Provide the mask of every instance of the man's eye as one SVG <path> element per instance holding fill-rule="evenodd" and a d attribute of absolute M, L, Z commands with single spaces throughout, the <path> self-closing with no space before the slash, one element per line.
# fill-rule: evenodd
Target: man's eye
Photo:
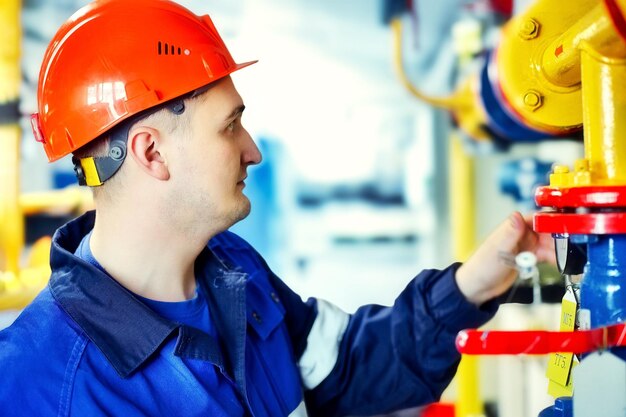
<path fill-rule="evenodd" d="M 236 124 L 236 120 L 228 124 L 227 129 L 227 130 L 231 132 L 234 131 Z"/>

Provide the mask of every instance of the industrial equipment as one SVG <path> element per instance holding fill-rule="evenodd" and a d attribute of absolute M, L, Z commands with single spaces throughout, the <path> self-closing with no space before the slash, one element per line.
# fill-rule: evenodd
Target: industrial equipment
<path fill-rule="evenodd" d="M 21 81 L 20 60 L 20 49 L 22 29 L 20 23 L 20 12 L 22 4 L 20 0 L 5 0 L 0 8 L 0 29 L 3 35 L 0 45 L 0 310 L 16 310 L 24 307 L 35 297 L 47 282 L 50 273 L 49 262 L 50 237 L 42 237 L 28 250 L 28 256 L 25 256 L 25 227 L 24 216 L 52 209 L 62 212 L 84 209 L 91 206 L 91 196 L 89 192 L 79 190 L 75 187 L 63 190 L 21 194 L 20 189 L 19 166 L 22 135 L 20 126 L 19 89 Z"/>
<path fill-rule="evenodd" d="M 584 158 L 574 162 L 573 169 L 561 165 L 553 167 L 549 185 L 538 189 L 535 200 L 544 210 L 535 214 L 534 227 L 537 232 L 552 233 L 555 237 L 560 269 L 568 284 L 561 315 L 561 330 L 570 333 L 548 332 L 462 332 L 456 341 L 460 351 L 467 354 L 552 354 L 548 364 L 549 390 L 558 399 L 554 406 L 543 411 L 540 416 L 579 417 L 624 417 L 626 413 L 626 332 L 626 287 L 623 282 L 626 269 L 626 143 L 623 136 L 626 131 L 626 0 L 579 0 L 566 4 L 557 0 L 539 0 L 525 12 L 507 23 L 498 46 L 490 55 L 480 75 L 475 94 L 480 105 L 471 105 L 473 118 L 459 118 L 461 125 L 514 141 L 535 141 L 543 138 L 568 135 L 582 128 L 584 139 Z M 569 277 L 580 273 L 582 278 L 579 283 Z"/>

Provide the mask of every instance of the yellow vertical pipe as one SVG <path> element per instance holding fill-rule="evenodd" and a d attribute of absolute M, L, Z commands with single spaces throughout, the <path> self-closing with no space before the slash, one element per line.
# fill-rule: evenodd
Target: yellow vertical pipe
<path fill-rule="evenodd" d="M 17 275 L 19 268 L 19 260 L 24 240 L 24 222 L 18 204 L 18 168 L 17 163 L 20 134 L 20 128 L 14 125 L 0 125 L 0 252 L 4 253 L 4 265 L 0 265 L 0 270 L 9 271 Z"/>
<path fill-rule="evenodd" d="M 453 255 L 455 259 L 466 261 L 475 248 L 476 239 L 475 218 L 475 199 L 474 160 L 463 150 L 461 140 L 457 133 L 451 133 L 450 144 L 449 171 L 449 196 L 451 223 L 453 238 Z M 483 407 L 479 389 L 478 356 L 463 355 L 456 375 L 457 381 L 456 417 L 474 417 L 483 415 Z"/>
<path fill-rule="evenodd" d="M 0 253 L 5 253 L 5 258 L 0 260 L 4 265 L 0 264 L 0 270 L 5 270 L 17 274 L 19 267 L 19 260 L 24 240 L 24 221 L 18 205 L 19 189 L 19 148 L 21 136 L 18 117 L 12 114 L 18 101 L 21 77 L 20 72 L 20 47 L 21 31 L 20 18 L 21 0 L 3 0 L 0 9 L 0 69 L 0 107 L 3 113 L 2 121 L 0 121 Z"/>
<path fill-rule="evenodd" d="M 589 43 L 584 43 L 581 47 L 581 78 L 582 82 L 584 137 L 585 159 L 588 161 L 592 184 L 605 185 L 626 185 L 626 127 L 626 58 L 626 48 L 616 57 L 609 57 L 602 55 Z"/>
<path fill-rule="evenodd" d="M 474 160 L 463 149 L 461 139 L 456 132 L 452 132 L 450 140 L 449 175 L 450 212 L 452 231 L 454 235 L 453 244 L 453 258 L 463 261 L 467 260 L 474 250 L 476 242 L 475 211 Z"/>

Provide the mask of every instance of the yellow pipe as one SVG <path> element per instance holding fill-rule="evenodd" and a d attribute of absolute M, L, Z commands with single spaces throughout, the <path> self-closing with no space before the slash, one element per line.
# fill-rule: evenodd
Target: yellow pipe
<path fill-rule="evenodd" d="M 17 118 L 13 121 L 8 114 L 9 120 L 4 120 L 0 126 L 0 231 L 0 251 L 5 254 L 4 264 L 0 266 L 0 270 L 5 270 L 17 274 L 19 267 L 19 260 L 24 240 L 24 221 L 18 206 L 19 184 L 19 149 L 21 134 Z M 3 5 L 0 9 L 0 62 L 0 105 L 9 110 L 18 100 L 21 77 L 20 70 L 20 37 L 21 33 L 20 18 L 21 0 L 3 0 Z"/>
<path fill-rule="evenodd" d="M 493 69 L 498 75 L 499 88 L 504 101 L 510 106 L 510 111 L 525 122 L 528 127 L 551 134 L 566 134 L 581 127 L 582 117 L 580 84 L 576 83 L 568 87 L 555 84 L 552 80 L 562 72 L 571 77 L 570 72 L 554 67 L 560 65 L 560 60 L 554 57 L 557 63 L 553 65 L 547 57 L 551 54 L 570 56 L 570 48 L 564 48 L 562 53 L 553 45 L 547 50 L 550 44 L 567 32 L 569 39 L 575 35 L 567 31 L 581 20 L 586 21 L 586 15 L 597 7 L 600 0 L 577 0 L 575 7 L 564 7 L 563 0 L 538 0 L 530 5 L 523 14 L 518 15 L 507 23 L 502 30 L 502 38 L 494 53 L 495 65 Z M 565 62 L 570 66 L 572 58 L 567 58 Z M 548 62 L 548 68 L 544 70 L 544 61 Z"/>
<path fill-rule="evenodd" d="M 21 0 L 3 0 L 3 4 L 0 8 L 0 37 L 3 41 L 0 44 L 0 103 L 6 103 L 15 100 L 19 97 L 19 88 L 21 79 L 20 64 L 20 45 L 21 31 L 20 20 Z"/>
<path fill-rule="evenodd" d="M 471 254 L 475 248 L 476 239 L 475 218 L 475 200 L 474 159 L 463 150 L 461 139 L 456 133 L 452 133 L 450 139 L 449 176 L 450 182 L 449 186 L 451 226 L 453 233 L 453 258 L 465 261 Z M 483 415 L 483 406 L 480 395 L 478 371 L 478 365 L 479 357 L 464 355 L 457 371 L 457 388 L 456 417 L 470 417 Z"/>
<path fill-rule="evenodd" d="M 458 379 L 458 397 L 455 406 L 455 417 L 481 417 L 485 415 L 482 401 L 480 396 L 479 381 L 479 356 L 475 355 L 463 355 L 458 368 L 456 376 Z"/>
<path fill-rule="evenodd" d="M 449 168 L 450 208 L 454 247 L 453 254 L 455 259 L 466 260 L 474 249 L 476 239 L 475 235 L 474 160 L 463 151 L 460 138 L 453 132 L 450 143 Z M 464 84 L 453 97 L 437 98 L 426 95 L 415 87 L 409 79 L 404 69 L 403 61 L 402 24 L 400 19 L 396 18 L 392 22 L 394 61 L 396 71 L 404 87 L 416 98 L 432 106 L 454 111 L 462 128 L 476 138 L 484 139 L 489 136 L 482 128 L 485 118 L 484 113 L 474 105 L 474 85 L 470 82 Z M 464 355 L 459 365 L 456 376 L 457 386 L 456 417 L 474 417 L 483 415 L 483 406 L 479 394 L 478 357 Z"/>
<path fill-rule="evenodd" d="M 581 46 L 581 68 L 583 91 L 584 143 L 586 164 L 590 173 L 591 184 L 604 185 L 626 185 L 626 127 L 626 60 L 620 52 L 617 57 L 610 57 L 599 53 L 593 45 L 584 42 Z"/>
<path fill-rule="evenodd" d="M 569 87 L 579 84 L 581 80 L 580 67 L 580 56 L 579 45 L 583 42 L 590 42 L 597 46 L 603 55 L 610 54 L 624 48 L 622 41 L 614 30 L 613 25 L 602 4 L 599 4 L 588 13 L 571 26 L 566 32 L 559 36 L 547 46 L 543 54 L 542 63 L 543 73 L 549 81 L 558 86 Z"/>
<path fill-rule="evenodd" d="M 456 132 L 452 132 L 450 140 L 449 174 L 450 182 L 449 186 L 450 194 L 450 207 L 451 225 L 454 235 L 453 242 L 453 255 L 454 259 L 463 261 L 467 260 L 475 248 L 476 241 L 475 218 L 475 203 L 474 162 L 472 157 L 468 155 L 463 149 L 461 139 Z"/>
<path fill-rule="evenodd" d="M 91 190 L 78 187 L 69 187 L 62 190 L 22 194 L 19 198 L 19 203 L 21 210 L 24 215 L 30 215 L 45 212 L 65 213 L 82 212 L 93 208 L 93 200 Z"/>
<path fill-rule="evenodd" d="M 415 87 L 409 79 L 404 69 L 403 58 L 402 23 L 400 18 L 394 18 L 391 23 L 393 38 L 394 61 L 394 65 L 401 82 L 412 95 L 430 105 L 446 109 L 452 109 L 458 106 L 454 97 L 442 98 L 433 97 L 425 94 Z"/>
<path fill-rule="evenodd" d="M 522 14 L 515 17 L 504 27 L 502 40 L 496 51 L 496 67 L 502 95 L 513 110 L 529 126 L 551 134 L 566 134 L 581 127 L 583 122 L 582 107 L 580 45 L 586 42 L 593 45 L 600 55 L 623 57 L 626 51 L 605 5 L 599 0 L 577 0 L 575 7 L 564 7 L 562 0 L 537 0 Z M 619 7 L 625 6 L 626 1 L 620 0 Z"/>
<path fill-rule="evenodd" d="M 0 96 L 0 182 L 0 310 L 23 308 L 39 293 L 47 281 L 50 273 L 48 258 L 50 238 L 41 239 L 32 246 L 28 265 L 21 267 L 20 260 L 24 247 L 25 234 L 24 225 L 24 214 L 31 214 L 50 209 L 63 212 L 91 208 L 93 203 L 90 192 L 72 188 L 57 192 L 37 193 L 20 196 L 19 162 L 21 135 L 17 106 L 21 79 L 20 68 L 20 45 L 21 31 L 20 20 L 21 0 L 4 0 L 0 10 Z"/>

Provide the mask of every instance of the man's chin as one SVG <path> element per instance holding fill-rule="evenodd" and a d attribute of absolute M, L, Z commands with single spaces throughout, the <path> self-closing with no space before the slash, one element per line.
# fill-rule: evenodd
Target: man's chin
<path fill-rule="evenodd" d="M 251 210 L 251 204 L 248 198 L 244 196 L 240 205 L 237 209 L 235 213 L 233 220 L 233 225 L 238 222 L 244 219 L 250 214 Z"/>

